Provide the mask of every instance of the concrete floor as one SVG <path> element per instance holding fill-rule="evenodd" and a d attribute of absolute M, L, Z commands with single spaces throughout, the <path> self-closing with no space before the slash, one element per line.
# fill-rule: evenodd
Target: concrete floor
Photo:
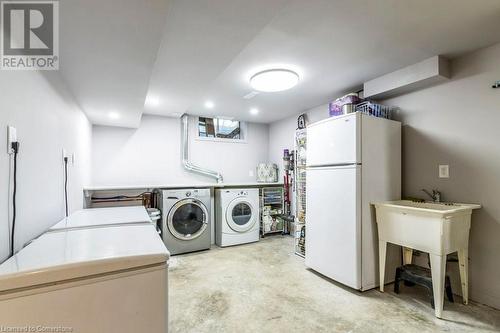
<path fill-rule="evenodd" d="M 481 305 L 472 303 L 467 306 L 461 304 L 461 299 L 456 296 L 456 303 L 445 302 L 444 321 L 435 318 L 424 290 L 417 287 L 410 288 L 402 286 L 402 293 L 398 296 L 391 291 L 384 293 L 374 290 L 363 293 L 351 290 L 322 277 L 304 267 L 304 260 L 291 253 L 292 241 L 291 237 L 271 236 L 257 243 L 223 249 L 217 248 L 208 251 L 173 257 L 170 264 L 170 332 L 212 332 L 287 332 L 420 332 L 500 332 L 500 311 Z M 392 290 L 392 286 L 388 286 L 386 290 Z"/>

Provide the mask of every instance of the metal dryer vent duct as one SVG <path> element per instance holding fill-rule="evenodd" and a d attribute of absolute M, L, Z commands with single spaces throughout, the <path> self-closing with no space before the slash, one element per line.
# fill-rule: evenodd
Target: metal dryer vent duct
<path fill-rule="evenodd" d="M 214 171 L 192 164 L 189 160 L 189 125 L 188 123 L 189 117 L 187 114 L 183 114 L 181 118 L 181 124 L 182 122 L 181 131 L 181 135 L 182 163 L 184 168 L 189 171 L 211 177 L 216 179 L 218 183 L 223 183 L 223 176 L 218 172 Z"/>

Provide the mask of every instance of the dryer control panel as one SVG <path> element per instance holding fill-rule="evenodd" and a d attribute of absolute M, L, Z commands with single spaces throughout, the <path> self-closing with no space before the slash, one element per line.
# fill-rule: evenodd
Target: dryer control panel
<path fill-rule="evenodd" d="M 236 192 L 233 191 L 235 190 L 225 190 L 225 193 L 234 193 L 235 196 L 248 196 L 248 192 L 247 190 L 243 190 Z"/>

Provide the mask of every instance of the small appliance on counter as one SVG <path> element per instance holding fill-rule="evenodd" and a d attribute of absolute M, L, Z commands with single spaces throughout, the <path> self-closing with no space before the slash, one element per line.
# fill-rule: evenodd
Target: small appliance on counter
<path fill-rule="evenodd" d="M 264 163 L 259 163 L 256 169 L 257 181 L 258 182 L 267 183 L 278 182 L 278 168 L 276 164 Z"/>

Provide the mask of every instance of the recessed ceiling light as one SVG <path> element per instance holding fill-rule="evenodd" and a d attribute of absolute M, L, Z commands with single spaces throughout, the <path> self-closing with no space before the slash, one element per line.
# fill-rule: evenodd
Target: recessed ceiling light
<path fill-rule="evenodd" d="M 160 103 L 160 101 L 158 97 L 150 95 L 148 95 L 145 102 L 145 105 L 151 107 L 155 107 L 159 105 Z"/>
<path fill-rule="evenodd" d="M 205 107 L 209 109 L 213 109 L 215 106 L 214 102 L 210 101 L 206 101 L 204 105 L 205 105 Z"/>
<path fill-rule="evenodd" d="M 259 112 L 260 111 L 256 108 L 252 108 L 251 107 L 250 112 L 252 115 L 257 115 Z"/>
<path fill-rule="evenodd" d="M 286 69 L 271 69 L 263 71 L 257 73 L 250 78 L 250 83 L 253 89 L 263 92 L 277 92 L 287 90 L 293 87 L 298 84 L 299 80 L 299 76 L 296 72 Z"/>
<path fill-rule="evenodd" d="M 121 116 L 118 112 L 114 111 L 112 111 L 108 113 L 108 118 L 114 120 L 120 119 L 121 117 Z"/>

